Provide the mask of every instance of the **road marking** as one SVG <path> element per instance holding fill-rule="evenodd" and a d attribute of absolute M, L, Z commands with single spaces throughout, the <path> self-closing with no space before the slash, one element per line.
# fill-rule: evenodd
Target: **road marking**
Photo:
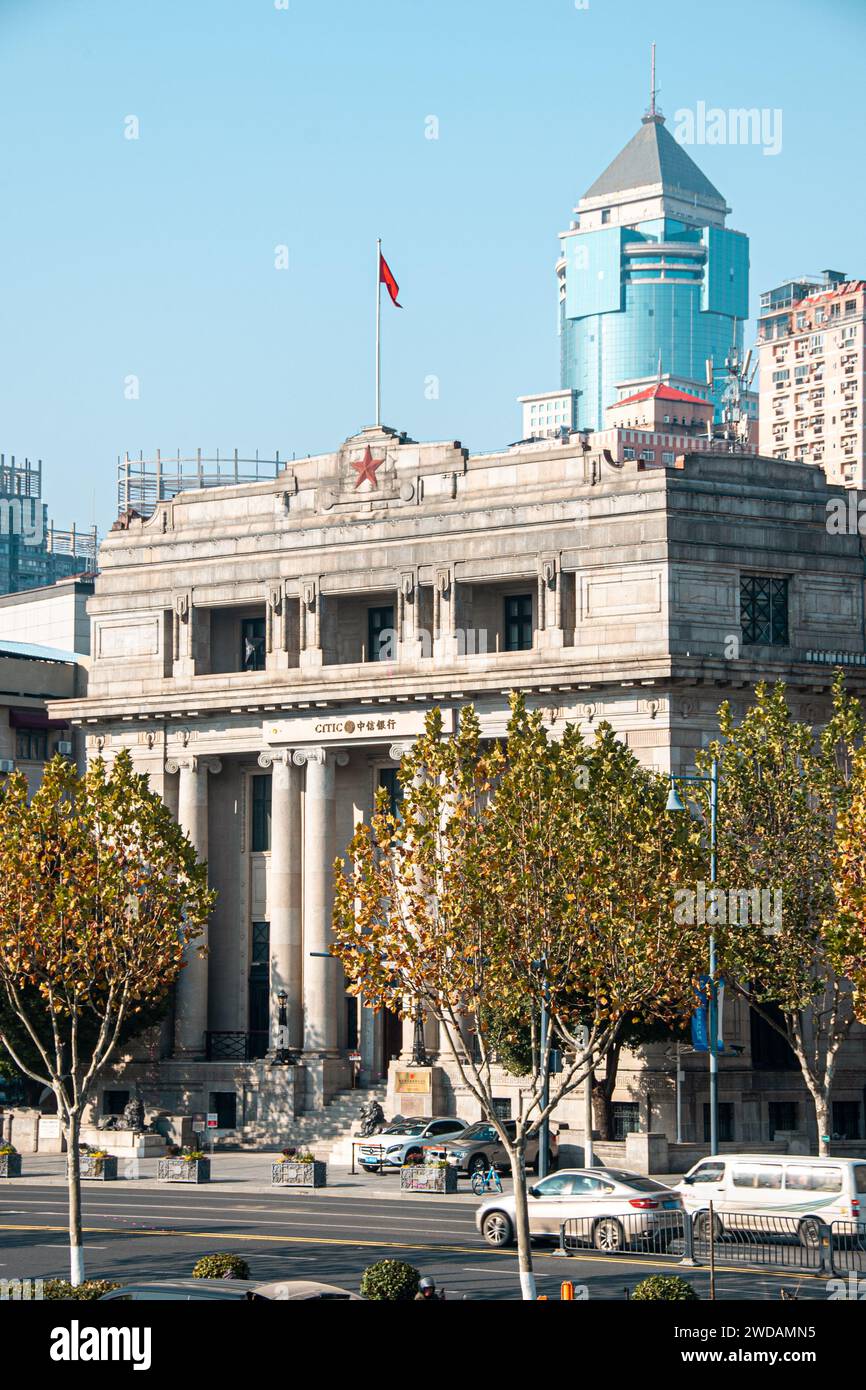
<path fill-rule="evenodd" d="M 437 1245 L 379 1240 L 360 1241 L 356 1238 L 275 1235 L 234 1231 L 191 1231 L 154 1228 L 143 1230 L 129 1230 L 121 1233 L 130 1236 L 170 1237 L 193 1240 L 208 1239 L 231 1239 L 251 1242 L 349 1247 L 359 1250 L 373 1248 L 425 1251 L 435 1253 L 467 1253 L 476 1257 L 485 1252 L 489 1258 L 502 1257 L 516 1259 L 516 1251 L 491 1249 L 484 1252 L 477 1248 L 452 1245 Z M 673 1266 L 669 1260 L 656 1260 L 631 1256 L 606 1256 L 592 1253 L 582 1263 L 624 1265 L 670 1270 Z M 749 1273 L 772 1277 L 766 1266 L 724 1265 L 717 1263 L 716 1270 L 728 1273 Z M 33 1226 L 0 1224 L 0 1232 L 7 1231 L 40 1233 L 48 1231 L 66 1232 L 66 1226 Z M 777 1277 L 819 1280 L 826 1282 L 826 1276 L 816 1271 L 780 1271 Z M 565 1259 L 559 1251 L 546 1252 L 535 1250 L 533 1260 Z M 83 1233 L 100 1234 L 119 1234 L 114 1228 L 85 1227 Z M 695 1266 L 691 1271 L 696 1274 L 709 1274 L 708 1266 Z"/>

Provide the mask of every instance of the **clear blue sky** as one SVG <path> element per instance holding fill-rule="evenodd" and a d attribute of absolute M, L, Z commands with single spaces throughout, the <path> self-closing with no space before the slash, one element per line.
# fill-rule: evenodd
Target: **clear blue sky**
<path fill-rule="evenodd" d="M 473 450 L 499 447 L 520 435 L 516 395 L 558 385 L 555 277 L 557 238 L 582 192 L 636 130 L 647 101 L 650 41 L 657 40 L 661 107 L 667 115 L 695 105 L 782 108 L 784 145 L 775 158 L 752 146 L 710 146 L 689 151 L 734 207 L 728 223 L 751 236 L 753 313 L 760 291 L 788 275 L 831 267 L 866 276 L 862 77 L 866 48 L 866 7 L 861 0 L 736 0 L 691 6 L 679 0 L 590 0 L 586 10 L 567 0 L 290 0 L 286 11 L 269 0 L 0 0 L 0 254 L 4 271 L 0 344 L 0 451 L 44 459 L 46 496 L 57 524 L 113 520 L 115 458 L 122 450 L 325 452 L 373 418 L 374 239 L 379 235 L 401 287 L 402 312 L 383 299 L 383 416 L 419 438 L 459 438 Z M 290 269 L 274 269 L 274 247 L 289 246 Z M 140 399 L 124 399 L 124 379 L 139 377 Z M 439 400 L 425 400 L 425 378 L 439 377 Z M 141 123 L 138 141 L 123 138 L 130 114 Z M 425 119 L 439 120 L 439 140 L 425 140 Z"/>

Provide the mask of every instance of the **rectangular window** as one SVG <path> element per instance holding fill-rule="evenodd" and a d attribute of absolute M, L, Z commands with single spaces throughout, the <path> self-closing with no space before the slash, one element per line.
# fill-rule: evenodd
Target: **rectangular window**
<path fill-rule="evenodd" d="M 271 775 L 254 775 L 251 779 L 252 786 L 251 803 L 251 831 L 250 844 L 252 852 L 261 852 L 271 850 L 271 814 L 272 780 Z"/>
<path fill-rule="evenodd" d="M 766 1190 L 780 1190 L 782 1186 L 782 1165 L 773 1165 L 755 1162 L 734 1164 L 732 1174 L 733 1187 Z"/>
<path fill-rule="evenodd" d="M 255 671 L 264 670 L 266 662 L 265 637 L 265 618 L 260 618 L 241 619 L 241 670 L 246 671 Z"/>
<path fill-rule="evenodd" d="M 102 1114 L 109 1116 L 121 1116 L 130 1098 L 129 1090 L 112 1090 L 103 1091 L 102 1104 Z"/>
<path fill-rule="evenodd" d="M 788 579 L 746 574 L 740 581 L 741 623 L 744 644 L 787 646 L 789 642 L 788 629 Z"/>
<path fill-rule="evenodd" d="M 612 1138 L 616 1141 L 623 1141 L 628 1133 L 636 1133 L 640 1132 L 639 1107 L 638 1102 L 613 1102 L 612 1107 Z"/>
<path fill-rule="evenodd" d="M 506 651 L 516 651 L 531 650 L 533 645 L 533 607 L 531 594 L 509 595 L 504 599 L 504 647 Z"/>
<path fill-rule="evenodd" d="M 403 789 L 398 780 L 398 768 L 380 768 L 378 776 L 378 784 L 380 788 L 384 788 L 388 795 L 388 808 L 392 815 L 397 816 L 403 796 Z"/>
<path fill-rule="evenodd" d="M 492 1100 L 493 1111 L 500 1120 L 511 1120 L 511 1099 L 508 1097 L 493 1097 Z"/>
<path fill-rule="evenodd" d="M 395 659 L 394 642 L 394 609 L 392 605 L 386 605 L 368 609 L 368 640 L 367 659 L 373 662 L 387 661 Z"/>
<path fill-rule="evenodd" d="M 845 1140 L 857 1140 L 861 1137 L 860 1126 L 860 1102 L 856 1100 L 832 1102 L 832 1123 L 833 1137 Z"/>
<path fill-rule="evenodd" d="M 733 1142 L 734 1136 L 734 1108 L 732 1103 L 721 1102 L 718 1107 L 718 1138 L 720 1142 Z M 705 1103 L 703 1107 L 704 1142 L 709 1144 L 711 1135 L 710 1110 L 709 1104 Z"/>
<path fill-rule="evenodd" d="M 210 1111 L 217 1113 L 217 1128 L 233 1130 L 237 1127 L 237 1097 L 236 1092 L 221 1091 L 210 1093 Z"/>
<path fill-rule="evenodd" d="M 270 930 L 268 921 L 254 921 L 251 926 L 250 941 L 250 962 L 248 976 L 248 1055 L 250 1059 L 261 1058 L 266 1054 L 270 1037 L 270 983 Z"/>
<path fill-rule="evenodd" d="M 789 1101 L 770 1101 L 768 1105 L 769 1139 L 772 1140 L 777 1132 L 790 1132 L 799 1130 L 799 1106 L 797 1102 Z"/>
<path fill-rule="evenodd" d="M 18 760 L 27 761 L 45 761 L 48 755 L 47 744 L 47 733 L 42 731 L 28 730 L 18 730 L 16 737 L 16 756 Z"/>
<path fill-rule="evenodd" d="M 838 1193 L 842 1191 L 842 1173 L 840 1168 L 821 1165 L 804 1165 L 788 1166 L 785 1175 L 785 1186 L 787 1190 L 803 1192 L 808 1191 Z"/>

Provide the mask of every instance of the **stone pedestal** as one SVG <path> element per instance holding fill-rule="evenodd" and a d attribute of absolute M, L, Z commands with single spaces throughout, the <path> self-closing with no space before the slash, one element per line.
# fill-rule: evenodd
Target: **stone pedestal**
<path fill-rule="evenodd" d="M 651 1173 L 660 1174 L 669 1172 L 669 1162 L 668 1141 L 665 1134 L 651 1132 L 627 1134 L 625 1142 L 625 1165 L 628 1170 L 647 1174 Z"/>
<path fill-rule="evenodd" d="M 446 1075 L 443 1069 L 437 1066 L 417 1067 L 398 1061 L 392 1061 L 389 1065 L 385 1112 L 388 1117 L 399 1114 L 407 1118 L 418 1116 L 448 1114 Z"/>

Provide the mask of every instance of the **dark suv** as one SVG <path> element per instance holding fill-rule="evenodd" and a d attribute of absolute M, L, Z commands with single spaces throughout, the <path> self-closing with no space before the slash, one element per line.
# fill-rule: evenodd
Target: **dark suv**
<path fill-rule="evenodd" d="M 429 1140 L 424 1143 L 425 1152 L 434 1149 L 444 1153 L 460 1172 L 469 1174 L 495 1166 L 506 1172 L 510 1170 L 510 1163 L 506 1149 L 493 1125 L 485 1121 L 480 1121 L 468 1126 L 459 1136 L 437 1143 Z M 526 1141 L 526 1164 L 537 1172 L 539 1143 L 537 1133 Z M 549 1168 L 555 1165 L 557 1142 L 555 1136 L 550 1134 Z M 516 1134 L 516 1121 L 503 1121 L 503 1126 L 511 1138 Z"/>

